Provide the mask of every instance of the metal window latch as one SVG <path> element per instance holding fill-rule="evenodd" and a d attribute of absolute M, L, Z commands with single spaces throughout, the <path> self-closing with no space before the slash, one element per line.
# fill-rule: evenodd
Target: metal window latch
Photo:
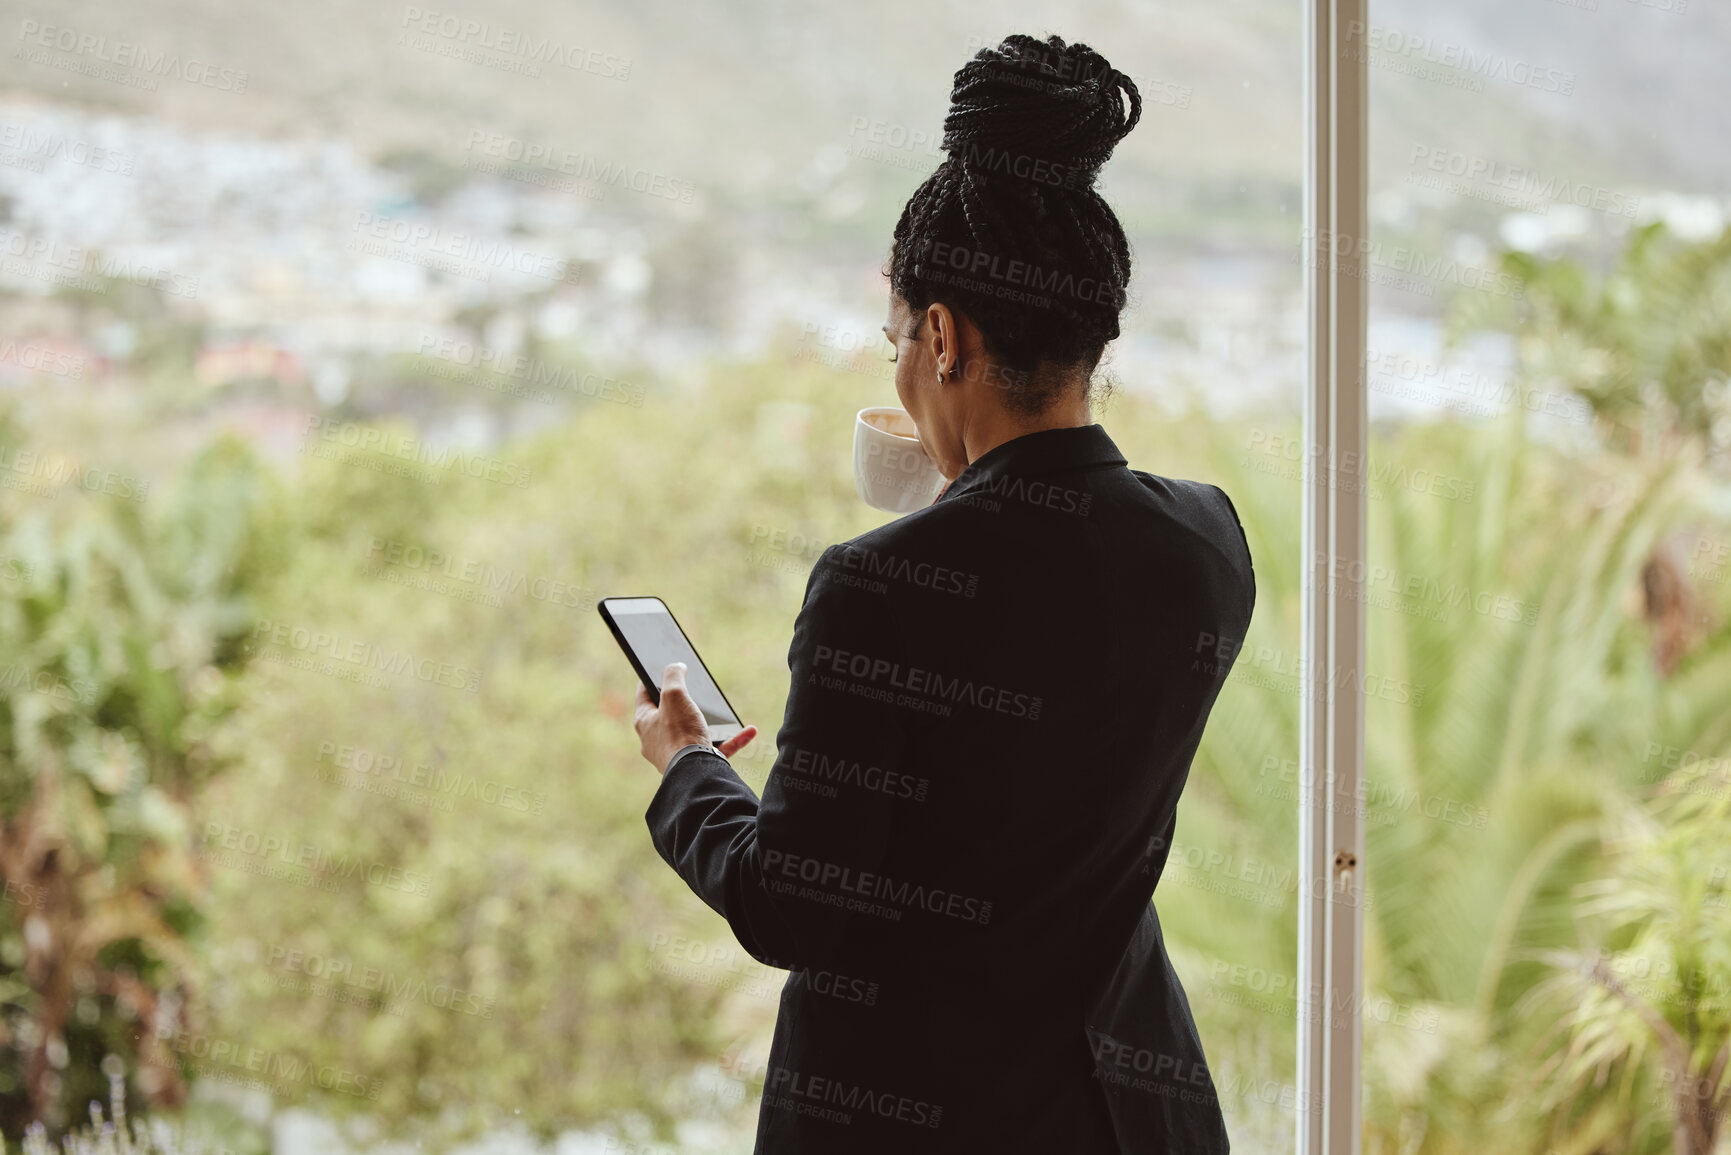
<path fill-rule="evenodd" d="M 1344 893 L 1350 888 L 1353 872 L 1357 865 L 1356 853 L 1342 849 L 1336 852 L 1334 859 L 1335 891 Z"/>

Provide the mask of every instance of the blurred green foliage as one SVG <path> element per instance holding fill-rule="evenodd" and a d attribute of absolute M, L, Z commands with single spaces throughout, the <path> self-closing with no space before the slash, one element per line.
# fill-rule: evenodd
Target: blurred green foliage
<path fill-rule="evenodd" d="M 1511 249 L 1499 257 L 1503 269 L 1520 288 L 1520 295 L 1463 294 L 1449 320 L 1456 338 L 1478 327 L 1502 328 L 1517 335 L 1518 379 L 1524 389 L 1573 393 L 1586 401 L 1600 420 L 1604 443 L 1615 449 L 1664 457 L 1682 441 L 1701 440 L 1720 456 L 1731 450 L 1731 227 L 1706 242 L 1682 240 L 1657 221 L 1634 230 L 1609 269 L 1599 270 L 1572 256 L 1544 257 Z"/>
<path fill-rule="evenodd" d="M 632 678 L 589 605 L 600 595 L 656 592 L 675 606 L 734 699 L 767 738 L 736 761 L 761 786 L 785 698 L 785 637 L 816 553 L 878 522 L 853 494 L 846 449 L 853 410 L 884 399 L 887 381 L 798 363 L 715 368 L 702 391 L 633 407 L 599 404 L 511 458 L 534 469 L 531 487 L 397 481 L 351 465 L 309 462 L 293 558 L 264 616 L 485 670 L 478 695 L 407 679 L 372 688 L 260 661 L 243 720 L 249 768 L 206 793 L 210 817 L 289 840 L 353 848 L 434 879 L 426 898 L 360 885 L 331 894 L 281 884 L 268 904 L 242 873 L 218 885 L 222 941 L 212 945 L 214 1018 L 265 1049 L 304 1047 L 314 1064 L 367 1073 L 383 1090 L 357 1109 L 483 1127 L 515 1113 L 547 1129 L 639 1112 L 653 1124 L 752 1106 L 713 1102 L 685 1078 L 694 1067 L 728 1067 L 768 1031 L 774 1000 L 742 990 L 725 964 L 674 971 L 664 945 L 677 934 L 724 952 L 727 931 L 653 855 L 640 816 L 655 783 L 628 727 Z M 1517 416 L 1492 428 L 1425 426 L 1379 442 L 1372 463 L 1371 671 L 1389 686 L 1369 702 L 1367 1049 L 1371 1133 L 1441 1152 L 1512 1132 L 1499 1106 L 1543 1043 L 1515 1006 L 1548 972 L 1529 952 L 1576 945 L 1572 889 L 1606 867 L 1601 825 L 1635 805 L 1654 778 L 1649 743 L 1701 749 L 1726 739 L 1709 728 L 1728 709 L 1724 632 L 1712 634 L 1670 678 L 1653 667 L 1649 624 L 1630 598 L 1654 542 L 1701 513 L 1700 462 L 1575 459 L 1527 440 Z M 1292 977 L 1295 931 L 1299 486 L 1267 445 L 1295 424 L 1220 424 L 1121 395 L 1100 416 L 1135 464 L 1156 472 L 1214 480 L 1232 492 L 1250 536 L 1261 586 L 1257 617 L 1198 758 L 1177 839 L 1257 868 L 1252 899 L 1221 893 L 1219 869 L 1174 858 L 1159 901 L 1235 1121 L 1249 1145 L 1290 1132 L 1290 1075 L 1293 999 L 1242 999 L 1233 966 Z M 468 803 L 451 812 L 369 792 L 396 771 L 324 782 L 347 745 L 352 766 L 372 757 L 461 771 L 547 795 L 542 814 Z M 406 1000 L 400 1015 L 280 987 L 329 962 L 480 994 L 490 1018 Z M 581 588 L 578 607 L 502 592 L 499 607 L 476 601 L 476 581 L 418 590 L 410 582 L 469 571 Z M 1420 466 L 1474 482 L 1468 500 L 1449 500 L 1406 482 Z M 1520 1115 L 1536 1150 L 1551 1119 L 1569 1122 L 1565 1106 Z"/>
<path fill-rule="evenodd" d="M 7 509 L 8 555 L 29 562 L 28 577 L 0 582 L 0 618 L 14 663 L 92 687 L 88 700 L 8 687 L 1 862 L 14 881 L 18 825 L 52 791 L 57 870 L 69 873 L 59 936 L 93 925 L 96 1021 L 69 1017 L 63 1105 L 97 1094 L 102 1054 L 120 1053 L 134 1082 L 160 1071 L 159 1102 L 179 1077 L 265 1088 L 273 1098 L 440 1143 L 488 1128 L 613 1127 L 668 1139 L 677 1122 L 703 1118 L 750 1134 L 758 1053 L 774 1020 L 776 973 L 743 962 L 724 927 L 657 858 L 641 817 L 657 782 L 630 729 L 633 676 L 592 608 L 599 596 L 656 593 L 675 607 L 733 701 L 764 733 L 735 763 L 761 789 L 786 699 L 786 643 L 810 566 L 824 547 L 881 523 L 854 495 L 849 448 L 854 411 L 894 397 L 885 365 L 792 358 L 714 366 L 635 405 L 596 400 L 537 436 L 496 451 L 532 481 L 505 485 L 434 466 L 420 479 L 390 472 L 387 455 L 301 456 L 280 484 L 234 444 L 218 444 L 167 494 L 133 505 L 17 498 Z M 1686 644 L 1657 654 L 1651 560 L 1672 541 L 1731 541 L 1705 437 L 1663 455 L 1580 452 L 1536 440 L 1519 411 L 1494 423 L 1420 425 L 1377 436 L 1368 468 L 1371 563 L 1366 578 L 1366 1151 L 1666 1151 L 1679 1119 L 1679 1087 L 1699 1089 L 1725 1039 L 1721 815 L 1677 802 L 1731 786 L 1699 769 L 1731 750 L 1731 655 L 1722 579 L 1691 570 Z M 1197 756 L 1158 905 L 1240 1147 L 1280 1149 L 1293 1133 L 1301 479 L 1278 445 L 1299 433 L 1296 420 L 1220 421 L 1119 393 L 1096 412 L 1135 468 L 1220 483 L 1234 498 L 1257 564 L 1258 611 Z M 42 1021 L 46 988 L 24 981 L 28 910 L 13 902 L 1 924 L 13 1118 L 24 1118 L 30 1023 Z M 1665 1029 L 1599 981 L 1642 957 L 1665 957 L 1677 981 L 1650 995 Z M 133 974 L 173 1018 L 154 1033 L 100 975 Z"/>
<path fill-rule="evenodd" d="M 176 490 L 138 502 L 101 494 L 107 475 L 71 458 L 19 467 L 34 451 L 9 415 L 0 436 L 9 474 L 0 495 L 0 874 L 6 890 L 0 913 L 0 1126 L 18 1134 L 28 1119 L 62 1125 L 83 1101 L 107 1088 L 103 1059 L 116 1055 L 150 1103 L 174 1105 L 184 1098 L 179 1070 L 157 1035 L 175 1025 L 197 970 L 187 942 L 204 917 L 204 885 L 190 854 L 190 804 L 197 792 L 229 766 L 212 739 L 236 703 L 235 682 L 243 663 L 230 649 L 247 625 L 246 597 L 271 564 L 273 485 L 246 449 L 220 440 L 189 465 Z"/>

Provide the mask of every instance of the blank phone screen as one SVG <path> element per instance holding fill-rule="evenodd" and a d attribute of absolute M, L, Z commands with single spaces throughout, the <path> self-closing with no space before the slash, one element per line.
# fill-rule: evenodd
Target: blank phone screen
<path fill-rule="evenodd" d="M 621 634 L 651 677 L 658 680 L 665 665 L 682 661 L 687 665 L 686 688 L 702 711 L 708 726 L 739 725 L 739 720 L 727 705 L 719 689 L 664 604 L 658 598 L 621 598 L 607 600 L 606 605 Z"/>

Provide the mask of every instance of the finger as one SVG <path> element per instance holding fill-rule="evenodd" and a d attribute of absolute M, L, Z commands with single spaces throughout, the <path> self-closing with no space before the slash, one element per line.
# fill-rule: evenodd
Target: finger
<path fill-rule="evenodd" d="M 686 690 L 686 665 L 682 662 L 676 662 L 668 665 L 664 668 L 662 679 L 662 689 L 664 693 L 669 689 Z"/>
<path fill-rule="evenodd" d="M 755 737 L 758 731 L 756 725 L 749 725 L 738 734 L 722 743 L 719 749 L 724 757 L 731 757 L 734 753 L 743 748 Z"/>
<path fill-rule="evenodd" d="M 641 681 L 637 684 L 635 697 L 636 703 L 640 706 L 647 705 L 653 707 L 654 703 L 650 698 L 648 690 Z"/>

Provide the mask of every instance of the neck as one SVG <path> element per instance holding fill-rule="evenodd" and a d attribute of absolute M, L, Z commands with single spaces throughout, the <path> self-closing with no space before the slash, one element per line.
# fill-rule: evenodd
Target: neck
<path fill-rule="evenodd" d="M 994 406 L 971 419 L 963 429 L 963 441 L 969 465 L 999 445 L 1025 435 L 1050 429 L 1083 427 L 1094 423 L 1084 390 L 1080 395 L 1069 393 L 1035 418 L 1021 417 Z"/>

